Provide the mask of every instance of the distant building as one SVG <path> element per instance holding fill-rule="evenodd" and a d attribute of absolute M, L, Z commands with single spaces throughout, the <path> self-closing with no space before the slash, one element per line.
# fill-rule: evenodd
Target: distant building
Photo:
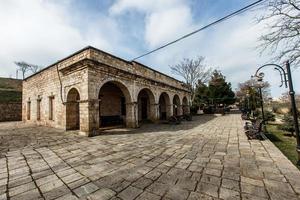
<path fill-rule="evenodd" d="M 109 127 L 117 125 L 125 125 L 128 127 L 138 127 L 144 120 L 155 121 L 166 119 L 173 115 L 180 115 L 189 113 L 190 92 L 186 86 L 181 82 L 175 79 L 141 64 L 137 62 L 130 62 L 107 53 L 93 47 L 87 47 L 83 49 L 27 78 L 23 82 L 23 122 L 32 123 L 71 130 L 79 130 L 87 135 L 89 135 L 103 127 Z"/>

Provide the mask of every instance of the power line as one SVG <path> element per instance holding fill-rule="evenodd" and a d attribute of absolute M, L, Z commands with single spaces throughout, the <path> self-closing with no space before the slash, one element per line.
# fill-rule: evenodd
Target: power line
<path fill-rule="evenodd" d="M 199 32 L 205 29 L 215 25 L 235 16 L 244 12 L 245 12 L 261 3 L 266 0 L 259 0 L 242 8 L 234 12 L 219 19 L 213 22 L 198 29 L 192 32 L 182 36 L 179 38 L 168 43 L 157 48 L 139 56 L 132 59 L 132 61 L 134 61 L 138 59 L 148 55 L 166 47 L 171 45 Z"/>

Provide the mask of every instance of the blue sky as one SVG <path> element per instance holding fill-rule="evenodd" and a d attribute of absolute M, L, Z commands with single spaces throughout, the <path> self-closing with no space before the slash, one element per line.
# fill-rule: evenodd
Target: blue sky
<path fill-rule="evenodd" d="M 1 46 L 0 57 L 0 76 L 15 76 L 16 65 L 12 62 L 22 60 L 39 65 L 46 66 L 88 45 L 104 50 L 128 60 L 200 27 L 212 21 L 244 6 L 254 1 L 246 0 L 121 0 L 20 0 L 0 1 L 0 42 Z M 200 55 L 205 56 L 207 65 L 222 71 L 235 88 L 239 82 L 247 80 L 255 71 L 257 67 L 269 61 L 272 55 L 266 54 L 260 55 L 256 47 L 258 43 L 258 38 L 264 30 L 264 25 L 255 23 L 255 17 L 259 15 L 261 11 L 253 10 L 202 32 L 176 44 L 139 60 L 138 61 L 171 76 L 170 67 L 186 57 L 195 58 Z M 266 79 L 271 83 L 273 96 L 278 96 L 286 90 L 278 87 L 280 78 L 271 70 L 266 70 Z M 299 69 L 294 71 L 295 87 L 298 92 L 300 83 L 295 77 L 300 75 Z"/>

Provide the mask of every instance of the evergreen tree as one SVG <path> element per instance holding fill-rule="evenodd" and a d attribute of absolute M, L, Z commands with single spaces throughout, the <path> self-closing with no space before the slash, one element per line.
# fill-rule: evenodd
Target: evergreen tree
<path fill-rule="evenodd" d="M 231 83 L 226 82 L 226 78 L 225 77 L 220 71 L 216 70 L 215 69 L 213 73 L 212 74 L 210 82 L 209 80 L 208 91 L 208 96 L 209 98 L 215 106 L 220 105 L 218 104 L 229 105 L 235 103 L 235 94 L 232 90 L 231 85 Z"/>
<path fill-rule="evenodd" d="M 209 99 L 208 95 L 209 91 L 208 90 L 208 86 L 200 81 L 198 81 L 198 83 L 196 87 L 195 94 L 195 98 L 193 102 L 193 106 L 194 105 L 198 107 L 201 107 L 202 105 L 209 104 Z"/>

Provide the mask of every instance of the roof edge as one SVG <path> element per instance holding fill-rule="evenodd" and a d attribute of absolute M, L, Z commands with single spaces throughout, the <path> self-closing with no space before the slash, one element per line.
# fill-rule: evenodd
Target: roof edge
<path fill-rule="evenodd" d="M 91 46 L 87 46 L 73 53 L 68 56 L 63 58 L 64 59 L 61 59 L 50 65 L 31 75 L 27 77 L 24 79 L 22 80 L 26 80 L 46 70 L 58 64 L 59 63 L 64 61 L 72 57 L 72 56 L 76 56 L 75 55 L 80 53 L 86 50 L 91 48 Z"/>
<path fill-rule="evenodd" d="M 25 81 L 34 76 L 62 62 L 72 57 L 73 56 L 82 52 L 89 49 L 93 49 L 94 50 L 108 55 L 112 57 L 120 60 L 126 63 L 131 64 L 135 63 L 142 66 L 143 67 L 148 69 L 165 76 L 174 80 L 181 83 L 185 83 L 184 82 L 177 79 L 159 71 L 154 69 L 139 62 L 135 61 L 129 61 L 114 55 L 105 51 L 99 49 L 92 46 L 87 46 L 73 53 L 68 56 L 63 58 L 48 66 L 33 74 L 29 76 L 22 80 L 24 80 Z"/>

